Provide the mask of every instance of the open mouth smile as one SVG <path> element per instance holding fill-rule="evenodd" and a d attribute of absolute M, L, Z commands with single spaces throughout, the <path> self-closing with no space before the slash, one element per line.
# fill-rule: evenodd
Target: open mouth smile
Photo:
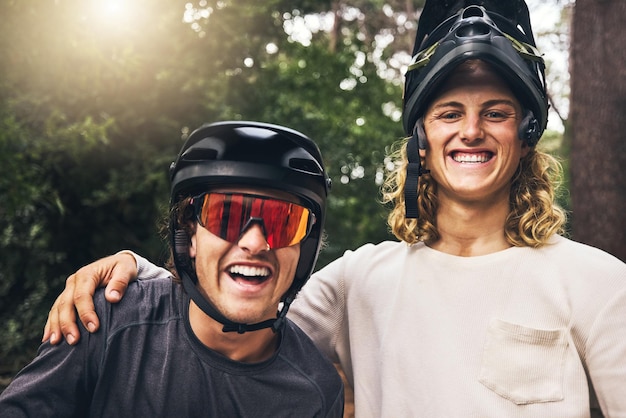
<path fill-rule="evenodd" d="M 236 282 L 244 284 L 258 284 L 262 283 L 271 277 L 271 272 L 269 268 L 265 267 L 242 265 L 232 265 L 228 270 L 229 275 L 233 278 Z"/>
<path fill-rule="evenodd" d="M 453 160 L 460 163 L 469 164 L 484 163 L 488 161 L 493 157 L 493 153 L 489 152 L 471 153 L 457 152 L 453 152 L 451 156 Z"/>

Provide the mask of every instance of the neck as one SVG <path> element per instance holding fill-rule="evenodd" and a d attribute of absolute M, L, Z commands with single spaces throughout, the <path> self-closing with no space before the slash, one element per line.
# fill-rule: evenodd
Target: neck
<path fill-rule="evenodd" d="M 247 363 L 255 363 L 269 359 L 275 352 L 278 346 L 279 338 L 279 334 L 274 332 L 269 328 L 248 332 L 241 334 L 234 332 L 222 332 L 223 325 L 206 314 L 191 300 L 189 308 L 189 319 L 192 330 L 198 339 L 206 346 L 212 350 L 218 352 L 232 360 Z"/>
<path fill-rule="evenodd" d="M 437 216 L 437 227 L 441 238 L 429 246 L 439 251 L 460 256 L 476 256 L 488 254 L 503 250 L 511 246 L 506 240 L 504 232 L 505 221 L 509 211 L 508 200 L 504 199 L 495 204 L 490 204 L 466 202 L 461 203 L 440 199 Z"/>

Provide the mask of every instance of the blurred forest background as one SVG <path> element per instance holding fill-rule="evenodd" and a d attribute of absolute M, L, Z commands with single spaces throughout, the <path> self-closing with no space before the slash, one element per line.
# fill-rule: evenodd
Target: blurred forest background
<path fill-rule="evenodd" d="M 386 171 L 394 164 L 385 156 L 392 144 L 402 137 L 401 118 L 402 76 L 409 62 L 416 25 L 424 0 L 302 0 L 197 0 L 47 0 L 37 1 L 3 0 L 0 4 L 0 168 L 0 375 L 6 382 L 36 354 L 48 310 L 69 274 L 95 259 L 127 247 L 161 264 L 167 253 L 159 233 L 169 197 L 167 171 L 187 134 L 202 123 L 228 119 L 254 120 L 283 124 L 301 131 L 317 141 L 323 153 L 333 185 L 327 224 L 328 246 L 321 255 L 318 268 L 361 243 L 392 239 L 385 224 L 386 210 L 379 202 L 379 187 Z M 554 125 L 539 143 L 572 166 L 569 192 L 561 196 L 561 203 L 573 212 L 573 237 L 601 247 L 625 259 L 624 215 L 624 143 L 619 136 L 625 119 L 624 61 L 622 52 L 608 52 L 607 46 L 623 45 L 626 11 L 623 0 L 596 2 L 592 0 L 550 0 L 559 15 L 556 24 L 535 34 L 553 52 L 546 55 Z M 570 48 L 570 25 L 580 7 L 585 27 L 579 40 L 602 47 Z M 575 70 L 580 74 L 580 104 L 590 109 L 605 109 L 601 116 L 589 115 L 575 100 Z M 571 51 L 571 84 L 567 68 L 567 51 Z M 602 64 L 610 59 L 612 74 Z M 584 78 L 593 72 L 594 83 Z M 529 1 L 532 7 L 546 2 Z M 576 129 L 576 113 L 582 126 Z"/>

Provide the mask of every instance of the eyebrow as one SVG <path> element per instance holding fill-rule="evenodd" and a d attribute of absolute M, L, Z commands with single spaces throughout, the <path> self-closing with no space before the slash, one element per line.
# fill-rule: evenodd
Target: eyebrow
<path fill-rule="evenodd" d="M 481 104 L 484 107 L 488 107 L 501 104 L 508 105 L 512 107 L 516 108 L 517 106 L 516 102 L 508 99 L 492 99 L 494 100 L 489 100 Z M 446 107 L 464 107 L 463 103 L 456 101 L 446 101 L 448 102 L 439 103 L 435 105 L 432 109 L 434 110 Z"/>
<path fill-rule="evenodd" d="M 517 108 L 519 104 L 512 100 L 506 99 L 493 99 L 495 100 L 491 100 L 484 103 L 485 106 L 491 106 L 501 104 L 508 105 L 512 107 Z"/>

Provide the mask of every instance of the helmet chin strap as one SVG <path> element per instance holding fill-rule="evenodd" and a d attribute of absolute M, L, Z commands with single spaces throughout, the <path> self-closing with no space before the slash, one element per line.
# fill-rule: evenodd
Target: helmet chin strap
<path fill-rule="evenodd" d="M 404 188 L 405 208 L 405 217 L 408 219 L 416 219 L 419 217 L 418 202 L 418 193 L 419 177 L 430 172 L 430 171 L 422 167 L 419 153 L 419 149 L 426 149 L 426 140 L 423 125 L 423 120 L 421 117 L 416 124 L 413 135 L 408 141 L 406 150 L 407 154 L 407 163 L 405 184 Z"/>
<path fill-rule="evenodd" d="M 182 268 L 180 272 L 182 279 L 183 287 L 195 304 L 206 314 L 223 325 L 222 332 L 236 332 L 240 334 L 247 332 L 254 331 L 266 328 L 271 328 L 273 332 L 278 332 L 284 325 L 286 315 L 293 298 L 287 296 L 282 308 L 278 313 L 276 318 L 252 324 L 247 324 L 235 322 L 228 319 L 217 310 L 200 292 L 197 288 L 195 283 L 190 276 L 189 272 Z"/>

